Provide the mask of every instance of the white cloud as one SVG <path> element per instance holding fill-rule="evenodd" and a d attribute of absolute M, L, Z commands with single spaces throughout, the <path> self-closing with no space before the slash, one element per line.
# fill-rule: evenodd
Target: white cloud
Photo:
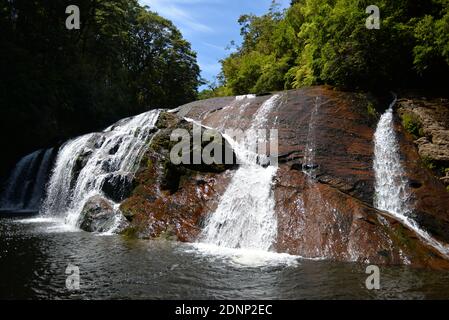
<path fill-rule="evenodd" d="M 225 49 L 225 47 L 217 45 L 207 42 L 203 42 L 203 44 L 209 47 L 220 51 L 224 51 Z"/>
<path fill-rule="evenodd" d="M 208 33 L 213 32 L 213 29 L 199 21 L 189 11 L 182 8 L 183 5 L 195 4 L 199 3 L 206 2 L 205 0 L 142 0 L 141 3 L 150 7 L 150 10 L 156 11 L 158 13 L 162 16 L 171 20 L 184 31 L 189 31 L 204 32 Z M 216 3 L 219 0 L 215 0 Z"/>

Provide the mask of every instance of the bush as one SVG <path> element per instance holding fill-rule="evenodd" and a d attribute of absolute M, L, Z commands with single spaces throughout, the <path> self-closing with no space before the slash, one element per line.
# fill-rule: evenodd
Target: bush
<path fill-rule="evenodd" d="M 414 115 L 408 113 L 404 113 L 401 117 L 402 117 L 402 124 L 405 129 L 411 134 L 413 135 L 415 139 L 419 138 L 423 136 L 424 136 L 421 124 L 418 118 Z"/>

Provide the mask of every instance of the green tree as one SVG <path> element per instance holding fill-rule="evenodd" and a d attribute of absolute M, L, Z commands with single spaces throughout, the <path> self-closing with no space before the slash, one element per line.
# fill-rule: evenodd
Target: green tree
<path fill-rule="evenodd" d="M 52 145 L 79 134 L 100 129 L 118 119 L 146 111 L 151 108 L 172 107 L 194 100 L 201 82 L 195 53 L 191 49 L 190 45 L 172 23 L 138 4 L 137 0 L 5 0 L 0 3 L 0 101 L 0 133 L 2 137 L 0 147 L 4 152 L 0 165 L 0 171 L 4 171 L 17 157 L 40 147 Z M 81 30 L 66 30 L 66 6 L 73 4 L 80 8 L 81 18 Z"/>
<path fill-rule="evenodd" d="M 295 0 L 287 11 L 281 12 L 272 7 L 268 13 L 260 17 L 252 15 L 243 15 L 239 20 L 243 42 L 237 51 L 222 60 L 223 84 L 232 94 L 252 93 L 288 89 L 317 84 L 328 84 L 351 89 L 376 90 L 388 90 L 397 88 L 444 87 L 449 78 L 449 0 L 424 0 L 420 1 L 404 0 L 393 1 L 379 0 L 376 4 L 381 10 L 381 28 L 377 30 L 368 30 L 365 25 L 368 15 L 365 10 L 372 3 L 367 0 Z"/>

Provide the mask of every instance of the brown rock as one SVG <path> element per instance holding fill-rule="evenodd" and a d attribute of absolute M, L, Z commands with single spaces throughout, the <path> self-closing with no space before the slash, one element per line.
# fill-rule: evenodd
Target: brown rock
<path fill-rule="evenodd" d="M 125 230 L 125 234 L 142 238 L 155 238 L 162 237 L 168 239 L 188 242 L 195 240 L 201 229 L 202 222 L 214 208 L 220 195 L 224 192 L 230 177 L 229 169 L 234 169 L 234 165 L 221 164 L 175 165 L 170 162 L 170 151 L 174 142 L 170 141 L 170 133 L 177 128 L 181 128 L 192 131 L 192 124 L 171 113 L 162 113 L 156 125 L 160 130 L 153 138 L 147 151 L 142 160 L 134 182 L 135 188 L 131 196 L 121 204 L 120 209 L 123 214 L 130 222 L 130 227 Z M 227 143 L 222 147 L 231 148 Z"/>
<path fill-rule="evenodd" d="M 418 237 L 389 214 L 373 208 L 374 187 L 373 156 L 373 137 L 377 121 L 368 111 L 375 102 L 361 94 L 336 91 L 329 87 L 312 87 L 280 93 L 281 97 L 268 118 L 266 129 L 278 128 L 280 166 L 274 183 L 275 209 L 278 220 L 278 238 L 275 246 L 278 252 L 286 252 L 306 257 L 380 264 L 411 264 L 417 266 L 424 266 L 449 268 L 448 262 Z M 146 238 L 159 237 L 175 238 L 181 241 L 193 241 L 198 237 L 204 220 L 216 207 L 232 176 L 232 166 L 216 170 L 188 167 L 174 168 L 167 164 L 167 129 L 187 125 L 174 116 L 188 117 L 221 131 L 228 129 L 248 129 L 257 110 L 271 96 L 263 96 L 250 99 L 221 98 L 195 102 L 178 108 L 174 113 L 165 115 L 160 124 L 162 135 L 156 136 L 142 163 L 133 195 L 122 204 L 121 209 L 133 226 L 127 231 Z M 437 239 L 449 244 L 449 197 L 443 184 L 422 166 L 417 149 L 411 136 L 407 134 L 397 120 L 397 129 L 399 136 L 404 167 L 409 177 L 415 203 L 415 219 Z M 418 141 L 419 146 L 427 146 L 431 141 L 441 143 L 446 137 L 446 129 L 441 122 L 431 124 L 429 116 L 422 121 L 429 124 L 426 130 L 433 132 L 431 137 Z M 315 143 L 315 160 L 311 165 L 316 173 L 316 180 L 311 180 L 302 171 L 306 146 L 311 138 Z M 413 100 L 402 100 L 403 105 L 416 110 Z M 312 120 L 312 112 L 317 103 L 319 109 Z M 428 116 L 428 113 L 419 111 L 416 116 Z"/>
<path fill-rule="evenodd" d="M 409 264 L 425 266 L 439 266 L 448 264 L 418 239 L 415 235 L 385 213 L 381 212 L 330 186 L 315 183 L 302 173 L 288 171 L 288 167 L 284 166 L 278 171 L 275 194 L 279 228 L 277 247 L 279 251 L 298 255 L 309 258 L 323 258 L 341 261 L 349 261 L 376 264 Z"/>

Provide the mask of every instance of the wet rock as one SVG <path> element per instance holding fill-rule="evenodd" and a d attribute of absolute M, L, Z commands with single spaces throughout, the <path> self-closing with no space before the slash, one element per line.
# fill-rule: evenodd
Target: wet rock
<path fill-rule="evenodd" d="M 132 191 L 134 187 L 134 175 L 125 175 L 109 174 L 102 185 L 102 190 L 107 197 L 117 203 L 119 203 L 130 196 Z"/>
<path fill-rule="evenodd" d="M 398 114 L 405 128 L 414 138 L 415 142 L 418 146 L 418 151 L 421 157 L 433 163 L 438 166 L 449 167 L 449 101 L 438 99 L 429 100 L 413 98 L 411 99 L 401 99 L 398 103 Z"/>
<path fill-rule="evenodd" d="M 420 241 L 416 235 L 387 214 L 376 209 L 331 186 L 313 182 L 302 172 L 292 171 L 285 167 L 281 167 L 278 173 L 274 190 L 276 203 L 278 224 L 278 238 L 276 246 L 276 250 L 311 258 L 321 258 L 339 261 L 348 261 L 375 264 L 387 264 L 394 265 L 409 264 L 425 267 L 448 267 L 449 263 L 440 257 L 436 252 Z"/>
<path fill-rule="evenodd" d="M 79 227 L 83 230 L 89 232 L 106 232 L 110 230 L 115 225 L 116 221 L 116 214 L 112 205 L 109 201 L 100 196 L 94 196 L 88 200 L 84 206 L 80 216 L 80 220 Z"/>
<path fill-rule="evenodd" d="M 275 249 L 280 252 L 289 252 L 311 258 L 317 257 L 341 261 L 354 261 L 384 264 L 410 264 L 422 266 L 442 266 L 447 264 L 436 251 L 423 243 L 416 235 L 386 213 L 373 208 L 375 194 L 374 189 L 375 180 L 373 168 L 374 151 L 373 138 L 378 118 L 369 112 L 370 107 L 380 103 L 367 95 L 337 91 L 330 87 L 321 86 L 294 90 L 283 93 L 280 105 L 274 109 L 268 118 L 266 129 L 278 128 L 280 164 L 273 188 L 276 200 L 275 210 L 278 216 L 278 242 Z M 421 166 L 416 148 L 413 143 L 410 150 L 403 150 L 404 164 L 417 202 L 416 213 L 419 223 L 439 239 L 449 243 L 449 231 L 446 227 L 448 202 L 445 190 L 440 182 L 435 179 Z M 243 102 L 213 99 L 209 110 L 208 101 L 195 102 L 179 108 L 178 113 L 201 122 L 210 127 L 249 129 L 254 114 L 268 97 L 257 97 Z M 311 181 L 303 171 L 305 149 L 311 137 L 315 145 L 312 170 L 318 179 Z M 309 125 L 317 100 L 318 108 L 312 132 Z M 438 132 L 436 141 L 441 142 L 445 135 Z M 400 137 L 402 150 L 408 143 Z M 385 110 L 388 103 L 382 105 Z"/>
<path fill-rule="evenodd" d="M 191 133 L 193 127 L 191 123 L 186 121 L 172 113 L 162 113 L 156 125 L 159 130 L 152 140 L 150 145 L 141 162 L 136 178 L 132 194 L 121 204 L 120 209 L 131 225 L 122 232 L 127 236 L 143 238 L 161 238 L 169 240 L 194 241 L 201 231 L 201 224 L 205 217 L 214 210 L 230 179 L 232 170 L 236 167 L 235 164 L 205 164 L 184 164 L 174 165 L 170 159 L 170 151 L 176 142 L 170 140 L 171 133 L 176 129 L 185 129 Z M 228 143 L 223 140 L 222 148 L 232 152 L 235 161 L 235 155 Z M 193 150 L 189 148 L 190 156 Z"/>
<path fill-rule="evenodd" d="M 73 166 L 72 173 L 71 184 L 71 188 L 73 188 L 83 168 L 85 167 L 89 160 L 93 152 L 94 151 L 90 149 L 86 149 L 81 153 L 75 161 L 74 168 Z"/>
<path fill-rule="evenodd" d="M 435 144 L 434 140 L 443 143 L 441 132 L 449 130 L 449 102 L 440 100 L 414 99 L 402 99 L 398 100 L 396 123 L 395 127 L 400 143 L 403 165 L 409 181 L 418 181 L 422 185 L 418 188 L 411 188 L 414 210 L 413 214 L 419 225 L 440 241 L 449 244 L 449 194 L 446 189 L 444 176 L 449 164 L 446 160 L 446 152 L 449 156 L 449 145 L 444 144 Z M 420 122 L 416 124 L 421 130 L 422 137 L 417 136 L 411 132 L 409 123 L 410 119 L 416 119 Z M 435 134 L 439 139 L 432 140 Z"/>
<path fill-rule="evenodd" d="M 119 149 L 122 141 L 121 140 L 117 142 L 109 151 L 109 155 L 115 155 Z"/>
<path fill-rule="evenodd" d="M 378 119 L 368 111 L 376 102 L 364 94 L 337 91 L 330 87 L 321 86 L 283 92 L 278 106 L 274 108 L 267 120 L 265 129 L 278 128 L 279 146 L 277 151 L 280 165 L 273 183 L 275 210 L 278 220 L 278 238 L 274 248 L 279 252 L 286 252 L 306 257 L 380 264 L 411 264 L 415 266 L 449 267 L 447 261 L 425 243 L 414 233 L 387 213 L 374 209 L 373 137 Z M 175 142 L 170 141 L 170 134 L 175 127 L 191 130 L 192 123 L 179 119 L 186 116 L 212 128 L 245 130 L 250 127 L 256 111 L 270 96 L 259 96 L 249 99 L 221 98 L 199 101 L 179 107 L 174 113 L 162 113 L 157 125 L 159 129 L 142 160 L 132 195 L 123 202 L 120 209 L 131 224 L 124 234 L 145 238 L 160 237 L 182 241 L 195 241 L 199 235 L 208 214 L 214 211 L 232 176 L 235 166 L 185 165 L 173 165 L 169 160 L 169 151 Z M 439 240 L 449 243 L 448 196 L 443 183 L 434 177 L 422 166 L 416 145 L 398 124 L 398 131 L 404 165 L 416 205 L 414 215 L 419 224 Z M 430 126 L 433 134 L 417 142 L 417 146 L 445 142 L 446 135 L 441 124 Z M 317 179 L 311 179 L 303 171 L 305 150 L 311 139 L 314 144 L 313 160 L 309 168 Z M 313 110 L 318 102 L 317 112 L 311 130 L 310 126 Z"/>
<path fill-rule="evenodd" d="M 222 158 L 214 158 L 213 163 L 206 163 L 202 157 L 199 163 L 195 163 L 193 156 L 196 147 L 193 141 L 193 123 L 181 119 L 177 116 L 171 113 L 161 113 L 160 117 L 156 125 L 160 129 L 151 142 L 150 149 L 161 154 L 164 160 L 161 164 L 163 167 L 163 174 L 161 182 L 162 189 L 171 191 L 172 193 L 178 190 L 180 181 L 184 177 L 188 177 L 191 172 L 220 173 L 236 167 L 236 156 L 228 142 L 224 139 L 220 133 L 216 132 L 217 136 L 221 138 L 218 141 L 212 138 L 213 142 L 206 141 L 202 141 L 198 154 L 202 155 L 205 147 L 209 145 L 221 150 Z M 187 149 L 188 153 L 186 157 L 189 163 L 173 164 L 170 158 L 170 151 L 179 142 L 171 140 L 171 135 L 174 129 L 185 129 L 189 134 L 190 140 L 188 141 L 189 145 Z M 226 155 L 231 155 L 229 163 L 226 160 Z M 203 126 L 201 134 L 204 134 L 205 129 Z"/>

